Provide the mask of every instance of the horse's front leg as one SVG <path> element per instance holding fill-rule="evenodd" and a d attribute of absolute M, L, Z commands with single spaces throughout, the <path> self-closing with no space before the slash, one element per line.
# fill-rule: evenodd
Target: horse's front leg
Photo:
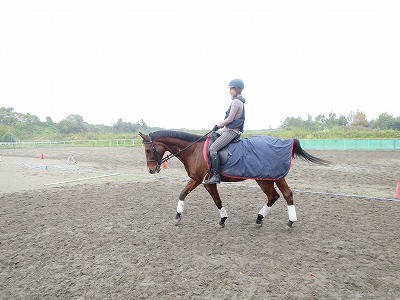
<path fill-rule="evenodd" d="M 213 184 L 209 185 L 205 184 L 204 186 L 211 196 L 213 198 L 214 202 L 218 209 L 221 218 L 219 224 L 221 228 L 225 227 L 225 221 L 227 220 L 228 216 L 226 210 L 222 205 L 222 202 L 219 195 L 216 184 Z"/>
<path fill-rule="evenodd" d="M 190 179 L 188 183 L 187 183 L 185 187 L 180 194 L 177 207 L 177 211 L 175 219 L 176 224 L 179 224 L 181 220 L 181 216 L 184 210 L 184 201 L 187 195 L 198 186 L 201 182 L 197 181 L 193 179 Z"/>

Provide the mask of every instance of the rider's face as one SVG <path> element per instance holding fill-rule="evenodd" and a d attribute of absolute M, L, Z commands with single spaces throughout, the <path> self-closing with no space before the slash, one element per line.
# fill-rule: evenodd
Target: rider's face
<path fill-rule="evenodd" d="M 235 88 L 231 87 L 230 89 L 230 93 L 232 97 L 233 97 L 237 96 L 237 93 Z"/>

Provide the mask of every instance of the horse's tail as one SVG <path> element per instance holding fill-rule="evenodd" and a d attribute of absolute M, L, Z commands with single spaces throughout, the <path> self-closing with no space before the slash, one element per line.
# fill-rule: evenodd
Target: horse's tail
<path fill-rule="evenodd" d="M 308 153 L 303 149 L 302 148 L 298 139 L 293 139 L 293 146 L 292 157 L 295 157 L 293 156 L 299 157 L 307 161 L 317 164 L 326 166 L 331 164 L 330 162 L 316 157 Z"/>

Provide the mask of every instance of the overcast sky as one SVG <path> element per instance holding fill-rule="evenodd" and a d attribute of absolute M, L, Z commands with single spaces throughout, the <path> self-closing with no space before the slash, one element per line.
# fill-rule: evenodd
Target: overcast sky
<path fill-rule="evenodd" d="M 227 84 L 232 78 L 240 78 L 245 82 L 246 114 L 245 129 L 262 129 L 279 126 L 287 116 L 328 115 L 331 111 L 338 115 L 360 110 L 371 120 L 384 112 L 400 117 L 400 0 L 251 0 L 247 1 L 219 0 L 0 0 L 0 106 L 13 107 L 17 112 L 34 114 L 44 121 L 47 115 L 57 122 L 71 114 L 79 114 L 90 124 L 111 124 L 120 118 L 132 123 L 142 119 L 149 125 L 167 128 L 210 129 L 223 119 L 230 102 Z"/>

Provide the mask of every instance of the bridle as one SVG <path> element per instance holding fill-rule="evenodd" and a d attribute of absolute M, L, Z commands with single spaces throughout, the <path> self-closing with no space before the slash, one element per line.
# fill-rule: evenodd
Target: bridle
<path fill-rule="evenodd" d="M 163 159 L 162 157 L 158 152 L 154 144 L 154 142 L 151 136 L 150 132 L 148 136 L 149 137 L 149 141 L 143 141 L 143 145 L 150 144 L 152 152 L 154 159 L 147 160 L 147 163 L 151 162 L 155 162 L 156 164 L 156 168 L 159 169 L 163 163 L 178 155 L 192 146 L 201 140 L 209 135 L 213 130 L 211 130 L 204 135 L 199 138 L 195 141 L 187 146 L 176 153 L 171 153 L 165 157 Z"/>
<path fill-rule="evenodd" d="M 156 148 L 152 139 L 151 140 L 151 136 L 149 133 L 149 142 L 145 141 L 143 141 L 143 143 L 144 145 L 149 144 L 151 145 L 151 148 L 153 156 L 156 159 L 147 159 L 147 163 L 152 162 L 156 162 L 158 169 L 161 166 L 162 162 L 161 156 L 156 149 Z"/>

